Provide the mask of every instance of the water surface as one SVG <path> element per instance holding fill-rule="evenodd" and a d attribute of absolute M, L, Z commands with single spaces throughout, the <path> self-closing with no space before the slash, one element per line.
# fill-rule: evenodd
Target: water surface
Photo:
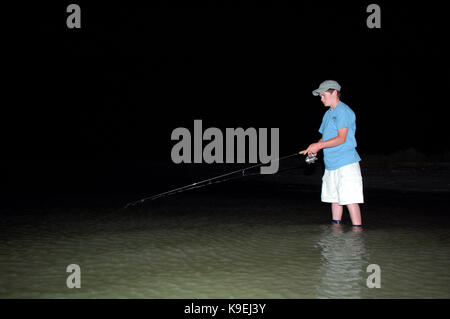
<path fill-rule="evenodd" d="M 268 190 L 244 195 L 241 189 L 234 194 L 220 194 L 220 187 L 210 191 L 187 193 L 131 210 L 102 207 L 3 210 L 0 231 L 0 297 L 5 298 L 450 298 L 450 224 L 447 212 L 442 211 L 447 200 L 441 195 L 422 193 L 367 193 L 363 209 L 364 228 L 362 232 L 354 232 L 346 211 L 343 226 L 331 226 L 328 206 L 320 202 L 316 190 L 302 191 L 292 189 L 283 195 L 272 193 Z M 78 264 L 81 268 L 81 288 L 70 289 L 66 286 L 68 264 Z M 378 264 L 381 269 L 381 288 L 367 288 L 366 281 L 370 274 L 366 271 L 369 264 Z"/>

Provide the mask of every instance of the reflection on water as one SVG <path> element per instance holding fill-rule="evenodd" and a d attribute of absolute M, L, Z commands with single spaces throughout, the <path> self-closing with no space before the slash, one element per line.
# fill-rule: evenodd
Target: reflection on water
<path fill-rule="evenodd" d="M 321 284 L 316 287 L 317 295 L 318 298 L 362 298 L 362 289 L 368 289 L 365 285 L 366 278 L 365 270 L 368 264 L 369 257 L 365 245 L 365 237 L 363 231 L 358 228 L 345 232 L 343 224 L 331 224 L 323 227 L 322 233 L 317 243 L 321 251 L 321 264 L 319 276 L 321 279 Z"/>
<path fill-rule="evenodd" d="M 223 202 L 199 204 L 195 202 L 181 206 L 162 206 L 135 212 L 103 210 L 94 211 L 73 209 L 62 212 L 34 211 L 3 215 L 0 231 L 0 298 L 450 298 L 450 228 L 445 216 L 438 220 L 425 214 L 413 218 L 409 211 L 391 210 L 364 211 L 367 222 L 362 232 L 354 232 L 349 224 L 335 225 L 330 223 L 328 210 L 321 210 L 316 203 L 299 202 L 287 203 L 270 201 L 264 202 Z M 71 263 L 81 265 L 81 289 L 68 289 L 66 267 Z M 368 264 L 379 264 L 382 272 L 380 289 L 369 289 L 366 285 Z"/>

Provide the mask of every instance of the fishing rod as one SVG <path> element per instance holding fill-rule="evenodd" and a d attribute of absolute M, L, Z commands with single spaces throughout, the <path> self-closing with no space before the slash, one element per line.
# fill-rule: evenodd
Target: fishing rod
<path fill-rule="evenodd" d="M 261 175 L 261 173 L 245 174 L 245 172 L 251 169 L 259 167 L 268 163 L 262 163 L 241 169 L 197 182 L 184 186 L 177 188 L 158 194 L 143 198 L 126 204 L 125 209 L 131 206 L 136 206 L 134 205 L 141 204 L 148 200 L 153 200 L 164 197 L 169 196 L 186 191 L 203 187 L 239 178 L 257 175 Z M 279 158 L 274 161 L 279 161 L 302 154 L 302 155 L 306 154 L 306 151 L 303 151 L 296 153 Z M 308 165 L 314 163 L 318 158 L 314 155 L 306 157 L 305 161 Z M 219 179 L 238 173 L 240 173 L 240 175 L 220 180 Z"/>

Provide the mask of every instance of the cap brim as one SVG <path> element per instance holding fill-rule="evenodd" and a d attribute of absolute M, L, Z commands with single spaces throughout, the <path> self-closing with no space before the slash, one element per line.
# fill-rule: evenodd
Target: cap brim
<path fill-rule="evenodd" d="M 327 89 L 327 88 L 320 88 L 315 90 L 311 93 L 315 96 L 317 96 L 321 93 L 325 92 Z"/>

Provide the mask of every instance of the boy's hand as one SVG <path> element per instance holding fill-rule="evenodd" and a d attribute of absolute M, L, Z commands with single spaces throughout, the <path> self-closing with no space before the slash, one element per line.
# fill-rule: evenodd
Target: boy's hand
<path fill-rule="evenodd" d="M 314 143 L 312 144 L 303 152 L 308 154 L 308 156 L 315 156 L 320 149 L 321 149 L 321 145 L 318 143 Z"/>

